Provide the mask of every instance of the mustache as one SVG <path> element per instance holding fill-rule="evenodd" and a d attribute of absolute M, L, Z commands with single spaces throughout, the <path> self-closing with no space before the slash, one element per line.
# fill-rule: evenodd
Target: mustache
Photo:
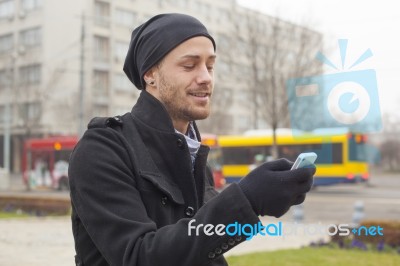
<path fill-rule="evenodd" d="M 206 93 L 211 95 L 213 91 L 213 89 L 207 86 L 199 86 L 201 87 L 193 88 L 189 88 L 187 92 L 190 93 Z"/>

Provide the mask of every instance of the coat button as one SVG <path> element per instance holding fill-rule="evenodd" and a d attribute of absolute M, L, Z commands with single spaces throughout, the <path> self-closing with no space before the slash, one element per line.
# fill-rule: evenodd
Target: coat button
<path fill-rule="evenodd" d="M 221 246 L 221 247 L 223 250 L 227 250 L 229 246 L 228 245 L 227 243 L 223 243 Z"/>
<path fill-rule="evenodd" d="M 216 257 L 214 256 L 216 256 L 214 252 L 210 252 L 208 255 L 208 258 L 212 259 Z"/>
<path fill-rule="evenodd" d="M 166 205 L 168 200 L 169 199 L 165 196 L 164 195 L 161 199 L 161 201 L 162 205 Z"/>
<path fill-rule="evenodd" d="M 177 139 L 177 145 L 180 149 L 184 149 L 184 144 L 182 140 L 183 139 L 178 138 L 180 139 Z"/>
<path fill-rule="evenodd" d="M 222 249 L 220 248 L 216 248 L 215 251 L 216 255 L 217 253 L 218 255 L 222 253 Z"/>
<path fill-rule="evenodd" d="M 188 207 L 187 207 L 185 211 L 185 215 L 188 217 L 193 217 L 194 215 L 194 208 L 190 206 Z"/>

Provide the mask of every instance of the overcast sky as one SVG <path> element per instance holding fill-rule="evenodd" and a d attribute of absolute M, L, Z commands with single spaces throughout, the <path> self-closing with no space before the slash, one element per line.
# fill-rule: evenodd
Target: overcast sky
<path fill-rule="evenodd" d="M 348 46 L 346 60 L 346 65 L 350 66 L 366 49 L 371 49 L 373 56 L 351 70 L 375 69 L 382 113 L 390 113 L 400 115 L 400 3 L 392 0 L 367 1 L 355 0 L 337 0 L 333 1 L 317 0 L 238 0 L 239 4 L 254 8 L 270 15 L 276 15 L 286 20 L 304 24 L 324 34 L 324 46 L 330 48 L 330 53 L 326 55 L 333 63 L 340 66 L 340 55 L 337 43 L 337 39 L 348 39 Z M 334 70 L 326 73 L 335 73 Z"/>

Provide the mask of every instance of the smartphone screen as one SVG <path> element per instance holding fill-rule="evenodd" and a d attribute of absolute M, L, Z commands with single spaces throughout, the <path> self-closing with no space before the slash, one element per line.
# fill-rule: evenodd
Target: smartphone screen
<path fill-rule="evenodd" d="M 312 165 L 316 161 L 317 157 L 317 154 L 313 152 L 308 152 L 310 153 L 301 153 L 297 158 L 291 169 L 291 170 L 295 169 L 302 168 Z"/>

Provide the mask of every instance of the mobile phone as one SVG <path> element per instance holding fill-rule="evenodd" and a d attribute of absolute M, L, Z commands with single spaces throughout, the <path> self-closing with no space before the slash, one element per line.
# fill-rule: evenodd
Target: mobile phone
<path fill-rule="evenodd" d="M 313 165 L 317 158 L 317 154 L 313 152 L 309 152 L 307 153 L 302 153 L 298 156 L 291 169 L 292 170 L 300 168 L 302 168 Z"/>

